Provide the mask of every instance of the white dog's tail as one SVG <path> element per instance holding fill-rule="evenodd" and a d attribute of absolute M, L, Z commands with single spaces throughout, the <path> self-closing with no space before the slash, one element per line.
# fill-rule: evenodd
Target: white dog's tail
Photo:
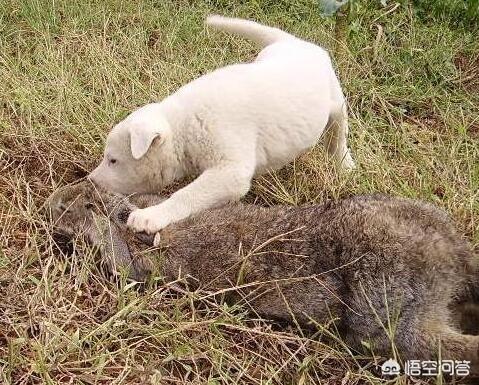
<path fill-rule="evenodd" d="M 277 28 L 270 27 L 248 20 L 236 18 L 230 18 L 217 15 L 209 15 L 206 20 L 206 24 L 217 29 L 232 33 L 244 37 L 253 41 L 261 46 L 261 48 L 269 45 L 281 40 L 291 39 L 295 39 L 294 36 Z"/>

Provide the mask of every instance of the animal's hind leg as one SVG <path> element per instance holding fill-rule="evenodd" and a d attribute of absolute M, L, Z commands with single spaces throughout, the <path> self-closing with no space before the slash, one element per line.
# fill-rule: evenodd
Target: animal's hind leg
<path fill-rule="evenodd" d="M 479 336 L 462 334 L 451 327 L 432 320 L 427 320 L 419 329 L 415 334 L 417 337 L 416 342 L 413 346 L 402 359 L 420 359 L 424 360 L 439 359 L 443 360 L 470 361 L 471 374 L 475 376 L 479 376 Z"/>
<path fill-rule="evenodd" d="M 335 160 L 338 165 L 344 169 L 350 170 L 355 168 L 355 164 L 352 158 L 349 148 L 347 147 L 348 125 L 347 111 L 344 98 L 338 96 L 337 104 L 331 113 L 329 119 L 324 135 L 324 145 L 329 155 Z"/>
<path fill-rule="evenodd" d="M 414 360 L 428 361 L 429 360 L 441 360 L 470 361 L 471 374 L 475 376 L 479 376 L 479 336 L 462 334 L 445 324 L 437 320 L 430 320 L 426 322 L 419 328 L 412 326 L 418 323 L 418 319 L 412 319 L 407 322 L 399 326 L 391 340 L 385 332 L 370 322 L 370 330 L 367 334 L 363 325 L 355 325 L 354 334 L 346 335 L 346 341 L 353 342 L 353 346 L 360 346 L 361 338 L 366 338 L 373 348 L 374 353 L 386 357 L 392 357 L 392 350 L 394 344 L 394 349 L 398 354 L 401 361 Z"/>
<path fill-rule="evenodd" d="M 344 339 L 353 347 L 360 347 L 364 341 L 368 342 L 374 353 L 384 357 L 392 357 L 393 349 L 402 361 L 413 360 L 463 360 L 471 361 L 471 372 L 479 376 L 479 336 L 461 334 L 451 326 L 451 319 L 448 309 L 443 305 L 447 302 L 447 298 L 441 299 L 437 297 L 435 303 L 427 303 L 428 296 L 421 298 L 411 296 L 407 298 L 395 297 L 395 290 L 383 293 L 378 290 L 374 293 L 372 283 L 367 291 L 369 301 L 364 301 L 362 293 L 351 297 L 350 303 L 354 309 L 361 309 L 360 314 L 347 309 L 344 321 L 348 328 Z M 389 280 L 389 287 L 397 286 L 395 282 Z M 388 303 L 384 303 L 384 298 L 389 298 Z M 395 305 L 400 304 L 397 309 Z"/>

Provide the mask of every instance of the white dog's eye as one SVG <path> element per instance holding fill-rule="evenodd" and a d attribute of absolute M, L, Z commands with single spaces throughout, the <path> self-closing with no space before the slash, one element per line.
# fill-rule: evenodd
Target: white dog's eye
<path fill-rule="evenodd" d="M 110 164 L 114 164 L 118 162 L 117 161 L 116 159 L 110 159 L 109 162 Z"/>

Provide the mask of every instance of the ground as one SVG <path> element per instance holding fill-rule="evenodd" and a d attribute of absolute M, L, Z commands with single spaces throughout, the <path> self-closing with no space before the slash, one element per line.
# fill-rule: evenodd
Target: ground
<path fill-rule="evenodd" d="M 42 215 L 42 202 L 57 187 L 85 176 L 100 161 L 104 139 L 111 126 L 135 107 L 164 97 L 189 80 L 225 64 L 252 59 L 257 51 L 250 42 L 204 29 L 204 16 L 211 12 L 246 17 L 280 27 L 330 49 L 349 101 L 352 150 L 359 166 L 349 175 L 338 173 L 318 147 L 280 172 L 257 180 L 246 200 L 264 204 L 298 204 L 366 192 L 381 192 L 425 199 L 446 209 L 476 249 L 479 244 L 479 58 L 477 18 L 470 10 L 460 10 L 461 2 L 421 1 L 383 4 L 379 1 L 355 1 L 351 10 L 346 31 L 334 27 L 334 19 L 321 16 L 317 1 L 142 0 L 130 1 L 6 0 L 0 12 L 0 382 L 7 384 L 178 384 L 368 384 L 387 383 L 377 378 L 380 358 L 354 355 L 338 338 L 323 340 L 321 330 L 310 339 L 293 330 L 282 330 L 239 309 L 203 298 L 201 293 L 184 293 L 155 281 L 139 291 L 134 283 L 109 281 L 80 243 L 72 256 L 62 254 L 51 239 L 51 228 Z M 402 377 L 388 383 L 405 384 L 412 380 Z"/>

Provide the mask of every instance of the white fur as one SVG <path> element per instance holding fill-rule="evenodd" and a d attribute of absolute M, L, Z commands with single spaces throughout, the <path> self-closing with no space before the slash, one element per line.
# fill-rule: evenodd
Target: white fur
<path fill-rule="evenodd" d="M 228 201 L 240 199 L 249 189 L 253 176 L 281 167 L 312 147 L 325 130 L 325 145 L 328 152 L 343 168 L 352 169 L 354 164 L 346 144 L 348 128 L 345 100 L 327 52 L 318 46 L 299 39 L 278 29 L 268 27 L 246 20 L 211 16 L 206 20 L 209 25 L 250 38 L 264 48 L 254 62 L 232 65 L 218 69 L 187 84 L 161 102 L 147 105 L 135 111 L 112 130 L 108 137 L 103 161 L 90 175 L 93 181 L 109 189 L 126 194 L 137 192 L 158 192 L 165 186 L 188 175 L 200 175 L 194 181 L 157 206 L 133 211 L 128 220 L 129 226 L 138 231 L 156 232 L 171 223 L 187 217 L 191 214 Z M 113 164 L 109 161 L 113 158 L 117 161 Z"/>

